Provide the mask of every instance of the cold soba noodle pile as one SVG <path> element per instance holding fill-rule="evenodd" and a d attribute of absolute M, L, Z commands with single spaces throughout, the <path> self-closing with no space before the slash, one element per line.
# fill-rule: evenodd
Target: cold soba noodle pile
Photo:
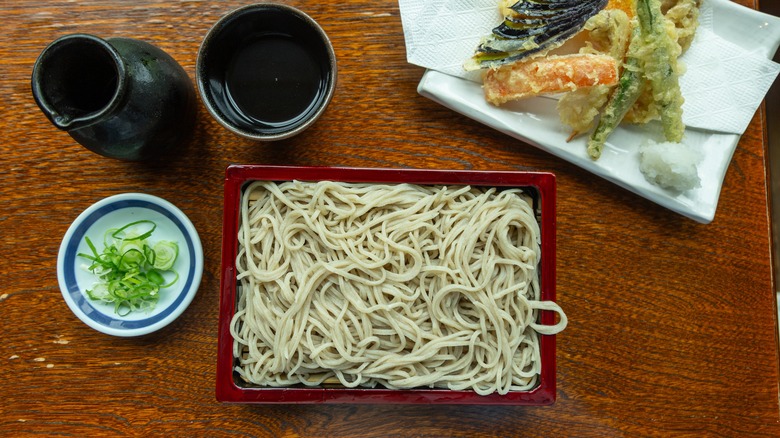
<path fill-rule="evenodd" d="M 528 197 L 519 189 L 503 190 L 461 187 L 294 182 L 254 182 L 246 190 L 242 199 L 237 263 L 239 286 L 237 311 L 231 323 L 237 372 L 244 380 L 261 386 L 316 385 L 335 381 L 347 387 L 363 387 L 472 389 L 481 394 L 528 390 L 535 387 L 540 370 L 539 334 L 554 334 L 566 327 L 565 313 L 554 303 L 540 301 L 538 272 L 540 231 Z M 554 327 L 537 324 L 538 309 L 553 310 L 561 316 Z"/>

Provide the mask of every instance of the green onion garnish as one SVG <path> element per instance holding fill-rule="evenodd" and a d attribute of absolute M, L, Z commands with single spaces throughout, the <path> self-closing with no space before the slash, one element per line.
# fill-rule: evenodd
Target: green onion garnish
<path fill-rule="evenodd" d="M 104 237 L 104 250 L 99 252 L 91 240 L 85 236 L 85 240 L 90 249 L 91 254 L 79 253 L 78 255 L 91 261 L 91 265 L 87 269 L 99 277 L 99 281 L 93 288 L 86 291 L 88 298 L 114 304 L 114 312 L 121 316 L 125 316 L 134 311 L 144 310 L 151 311 L 159 300 L 160 290 L 172 286 L 178 279 L 178 273 L 172 269 L 178 256 L 178 244 L 170 241 L 160 241 L 150 245 L 149 240 L 156 228 L 156 224 L 149 220 L 140 220 L 128 224 L 120 228 L 107 231 Z M 172 272 L 174 279 L 166 283 L 163 272 Z"/>

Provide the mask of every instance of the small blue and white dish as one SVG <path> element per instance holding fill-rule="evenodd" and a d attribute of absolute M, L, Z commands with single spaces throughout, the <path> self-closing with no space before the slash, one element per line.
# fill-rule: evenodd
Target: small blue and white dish
<path fill-rule="evenodd" d="M 135 193 L 113 195 L 95 203 L 79 215 L 67 231 L 60 246 L 57 264 L 57 271 L 60 288 L 66 303 L 76 316 L 93 329 L 113 336 L 128 337 L 145 335 L 163 328 L 180 316 L 192 301 L 199 287 L 203 270 L 203 250 L 197 231 L 184 213 L 168 201 L 151 195 Z M 152 309 L 132 311 L 125 315 L 118 315 L 113 304 L 89 298 L 86 292 L 99 282 L 98 276 L 89 270 L 90 261 L 78 254 L 91 252 L 85 238 L 88 237 L 101 252 L 106 232 L 139 220 L 148 220 L 157 224 L 152 239 L 175 241 L 180 249 L 173 269 L 179 276 L 173 285 L 160 290 L 159 300 Z"/>

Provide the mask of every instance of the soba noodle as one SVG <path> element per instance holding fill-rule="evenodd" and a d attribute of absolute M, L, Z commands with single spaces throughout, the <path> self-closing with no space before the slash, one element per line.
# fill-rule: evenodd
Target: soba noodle
<path fill-rule="evenodd" d="M 470 187 L 297 182 L 257 182 L 248 185 L 242 198 L 237 266 L 239 284 L 237 310 L 231 324 L 237 373 L 248 382 L 262 386 L 317 385 L 334 380 L 346 387 L 428 388 L 471 389 L 480 394 L 530 390 L 536 385 L 540 369 L 539 334 L 554 334 L 566 328 L 566 316 L 555 303 L 540 301 L 538 271 L 540 230 L 529 199 L 520 189 L 501 190 Z M 553 327 L 537 324 L 538 309 L 557 311 L 560 320 Z"/>

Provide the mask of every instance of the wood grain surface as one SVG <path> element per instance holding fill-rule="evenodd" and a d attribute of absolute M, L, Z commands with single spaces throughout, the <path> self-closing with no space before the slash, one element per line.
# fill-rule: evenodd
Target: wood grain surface
<path fill-rule="evenodd" d="M 178 60 L 193 79 L 197 48 L 208 29 L 222 14 L 245 3 L 231 1 L 60 1 L 5 0 L 0 3 L 0 133 L 0 337 L 0 435 L 133 436 L 163 435 L 232 436 L 780 436 L 775 296 L 771 267 L 764 112 L 759 110 L 739 144 L 727 174 L 715 220 L 707 225 L 694 223 L 565 162 L 439 106 L 415 93 L 423 69 L 407 64 L 398 2 L 354 0 L 313 2 L 289 1 L 319 21 L 332 40 L 340 65 L 335 97 L 323 117 L 303 135 L 269 145 L 238 138 L 219 126 L 200 104 L 197 125 L 190 143 L 171 161 L 142 164 L 117 161 L 94 155 L 50 124 L 32 100 L 29 77 L 36 57 L 47 44 L 61 35 L 78 32 L 139 38 L 157 45 Z M 231 163 L 453 169 L 553 171 L 558 177 L 558 297 L 571 325 L 558 338 L 558 402 L 550 407 L 401 406 L 254 406 L 217 403 L 214 394 L 224 169 Z M 135 339 L 110 338 L 87 327 L 71 313 L 62 298 L 56 279 L 56 256 L 62 236 L 78 214 L 100 198 L 124 192 L 143 192 L 163 197 L 181 208 L 191 218 L 203 242 L 206 268 L 198 294 L 182 317 L 158 333 Z M 756 8 L 756 0 L 740 0 L 740 4 Z"/>

